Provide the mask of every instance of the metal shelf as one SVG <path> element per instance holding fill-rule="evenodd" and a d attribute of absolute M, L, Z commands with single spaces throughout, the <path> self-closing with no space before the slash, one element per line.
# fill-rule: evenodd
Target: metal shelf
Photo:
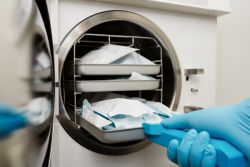
<path fill-rule="evenodd" d="M 153 90 L 158 89 L 160 85 L 160 80 L 127 80 L 123 79 L 125 80 L 95 80 L 79 81 L 75 81 L 75 91 L 78 92 L 105 92 L 124 91 L 134 91 Z M 65 83 L 67 83 L 70 85 L 67 87 L 74 87 L 74 81 L 69 81 Z"/>
<path fill-rule="evenodd" d="M 125 75 L 131 75 L 132 72 L 136 72 L 145 75 L 156 75 L 160 73 L 160 70 L 161 66 L 159 65 L 128 65 L 110 64 L 76 64 L 76 75 L 99 75 L 97 76 L 104 75 L 113 75 L 111 76 L 118 75 L 118 76 Z M 66 74 L 68 75 L 72 74 L 73 68 L 74 68 L 72 64 L 71 67 L 66 68 Z"/>

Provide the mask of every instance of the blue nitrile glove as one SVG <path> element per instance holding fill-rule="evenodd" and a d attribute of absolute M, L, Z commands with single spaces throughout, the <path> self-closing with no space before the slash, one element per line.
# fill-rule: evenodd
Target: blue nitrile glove
<path fill-rule="evenodd" d="M 13 108 L 4 104 L 0 103 L 0 138 L 1 138 L 5 137 L 9 135 L 14 131 L 18 129 L 23 128 L 26 124 L 27 122 L 25 117 L 20 113 L 19 113 Z"/>
<path fill-rule="evenodd" d="M 238 104 L 226 106 L 211 108 L 181 115 L 178 115 L 162 121 L 162 125 L 166 128 L 175 129 L 196 129 L 201 134 L 199 134 L 194 130 L 189 131 L 185 137 L 180 144 L 176 140 L 172 140 L 169 145 L 168 150 L 168 155 L 169 159 L 177 163 L 183 167 L 189 167 L 187 166 L 195 167 L 202 166 L 203 158 L 212 158 L 212 161 L 214 161 L 214 148 L 208 144 L 209 136 L 206 132 L 200 132 L 203 131 L 207 131 L 212 138 L 216 138 L 223 139 L 232 144 L 242 152 L 246 157 L 248 161 L 248 165 L 250 166 L 250 105 L 250 99 L 248 99 Z M 206 167 L 210 167 L 214 166 L 214 164 L 207 164 Z M 209 156 L 204 156 L 205 153 Z"/>
<path fill-rule="evenodd" d="M 214 147 L 210 144 L 209 143 L 210 138 L 208 133 L 204 131 L 199 133 L 198 134 L 196 130 L 192 129 L 186 135 L 180 143 L 176 140 L 175 139 L 171 140 L 168 146 L 167 152 L 168 158 L 172 161 L 176 163 L 181 167 L 214 167 L 216 163 L 216 151 Z"/>

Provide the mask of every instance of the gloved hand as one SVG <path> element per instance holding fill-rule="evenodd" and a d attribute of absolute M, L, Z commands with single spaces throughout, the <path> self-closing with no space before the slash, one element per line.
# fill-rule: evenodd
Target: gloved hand
<path fill-rule="evenodd" d="M 14 131 L 18 129 L 22 128 L 26 125 L 27 121 L 25 117 L 20 113 L 19 113 L 13 108 L 4 104 L 0 103 L 0 138 L 1 138 L 5 137 L 9 135 Z"/>
<path fill-rule="evenodd" d="M 216 165 L 207 161 L 205 165 L 203 163 L 208 157 L 212 162 L 216 160 L 214 157 L 215 152 L 214 148 L 209 144 L 209 133 L 212 138 L 216 138 L 223 139 L 230 143 L 240 150 L 246 157 L 248 161 L 248 165 L 250 165 L 250 100 L 249 98 L 241 103 L 227 106 L 218 107 L 197 111 L 191 113 L 175 116 L 168 119 L 163 120 L 162 124 L 165 128 L 176 129 L 195 129 L 199 132 L 199 134 L 194 130 L 189 131 L 179 145 L 178 140 L 172 140 L 169 145 L 168 150 L 168 155 L 169 159 L 177 163 L 182 167 L 189 167 L 187 166 L 196 167 L 201 166 L 207 166 L 211 167 Z M 207 131 L 208 133 L 202 131 Z"/>
<path fill-rule="evenodd" d="M 198 134 L 196 130 L 193 129 L 188 132 L 180 143 L 176 140 L 175 139 L 171 140 L 168 146 L 167 153 L 169 159 L 175 163 L 177 163 L 181 167 L 201 167 L 199 166 L 206 167 L 214 167 L 216 163 L 216 151 L 214 147 L 210 144 L 209 143 L 210 137 L 208 133 L 204 131 Z"/>

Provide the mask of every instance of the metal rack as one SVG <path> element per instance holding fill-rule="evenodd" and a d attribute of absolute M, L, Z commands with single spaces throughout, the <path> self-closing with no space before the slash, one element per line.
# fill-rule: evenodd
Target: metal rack
<path fill-rule="evenodd" d="M 72 67 L 70 71 L 71 75 L 72 75 L 71 80 L 74 84 L 69 86 L 73 94 L 73 100 L 71 103 L 66 100 L 65 93 L 63 94 L 64 98 L 64 104 L 69 105 L 74 111 L 74 121 L 77 125 L 77 112 L 79 111 L 79 107 L 77 105 L 77 96 L 83 92 L 77 92 L 77 88 L 75 83 L 83 80 L 78 72 L 77 66 L 81 56 L 91 50 L 103 46 L 107 44 L 113 44 L 127 46 L 137 48 L 140 55 L 148 51 L 152 54 L 148 54 L 149 57 L 146 57 L 156 64 L 160 68 L 159 73 L 153 76 L 156 77 L 159 82 L 159 87 L 150 91 L 160 92 L 160 102 L 164 101 L 163 100 L 163 81 L 162 77 L 164 76 L 163 72 L 162 55 L 162 49 L 158 43 L 154 38 L 150 37 L 136 36 L 122 35 L 100 34 L 86 33 L 79 38 L 74 44 L 72 49 L 73 55 L 72 60 L 68 60 L 67 64 L 65 68 Z M 138 90 L 138 97 L 142 98 L 142 90 Z M 79 54 L 78 51 L 79 47 L 86 49 Z M 153 53 L 156 52 L 154 55 Z M 65 92 L 65 87 L 64 90 Z M 122 90 L 125 91 L 127 90 Z"/>

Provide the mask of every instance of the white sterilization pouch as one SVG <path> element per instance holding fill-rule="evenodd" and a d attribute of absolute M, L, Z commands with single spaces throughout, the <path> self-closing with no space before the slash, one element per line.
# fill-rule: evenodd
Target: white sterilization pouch
<path fill-rule="evenodd" d="M 89 52 L 82 57 L 80 61 L 80 64 L 109 64 L 124 56 L 137 50 L 139 50 L 135 48 L 118 45 L 108 44 L 106 45 L 99 48 L 100 49 L 93 50 Z"/>
<path fill-rule="evenodd" d="M 132 99 L 116 98 L 114 99 L 104 100 L 94 103 L 90 104 L 94 111 L 95 111 L 104 115 L 108 117 L 112 117 L 118 115 L 127 115 L 135 117 L 138 117 L 142 115 L 150 112 L 145 106 L 143 103 L 137 100 Z"/>
<path fill-rule="evenodd" d="M 82 110 L 81 114 L 82 118 L 86 119 L 87 120 L 92 124 L 101 129 L 103 127 L 108 125 L 112 123 L 110 120 L 106 119 L 98 114 L 99 113 L 95 113 L 88 101 L 85 99 L 83 102 Z"/>
<path fill-rule="evenodd" d="M 162 116 L 169 117 L 171 117 L 174 113 L 171 109 L 159 102 L 149 101 L 144 101 L 144 105 L 145 104 L 149 107 L 151 107 L 155 112 L 156 110 L 156 113 Z"/>
<path fill-rule="evenodd" d="M 134 64 L 149 65 L 154 65 L 155 63 L 149 60 L 138 53 L 136 52 L 132 52 L 128 54 L 127 55 L 122 57 L 118 59 L 111 63 L 114 64 Z"/>
<path fill-rule="evenodd" d="M 130 75 L 129 80 L 157 80 L 155 78 L 148 76 L 140 74 L 136 72 L 132 72 L 131 77 Z"/>
<path fill-rule="evenodd" d="M 118 115 L 111 118 L 113 122 L 114 123 L 103 127 L 102 129 L 107 130 L 117 130 L 124 129 L 139 128 L 143 126 L 141 125 L 145 122 L 150 123 L 158 123 L 162 121 L 162 118 L 156 114 L 154 113 L 147 113 L 137 117 L 136 117 L 125 115 Z"/>
<path fill-rule="evenodd" d="M 156 102 L 149 102 L 147 105 L 146 100 L 142 101 L 135 99 L 114 98 L 114 99 L 104 100 L 90 104 L 89 104 L 85 98 L 83 104 L 82 117 L 90 122 L 97 127 L 105 130 L 118 129 L 141 128 L 143 122 L 154 123 L 158 123 L 162 121 L 162 117 L 168 117 L 172 114 L 167 107 L 162 106 Z M 92 117 L 97 118 L 101 120 L 94 119 L 94 121 Z M 170 113 L 165 113 L 166 110 Z M 84 115 L 84 112 L 89 113 Z M 163 108 L 163 111 L 159 110 Z"/>

